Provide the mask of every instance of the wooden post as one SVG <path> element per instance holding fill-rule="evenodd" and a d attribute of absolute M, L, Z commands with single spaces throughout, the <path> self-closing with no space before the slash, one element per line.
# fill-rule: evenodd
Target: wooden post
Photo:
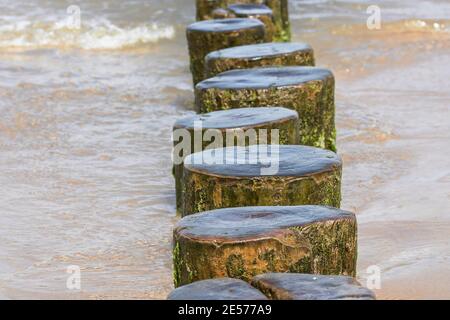
<path fill-rule="evenodd" d="M 275 22 L 275 28 L 278 30 L 282 30 L 280 38 L 284 41 L 290 41 L 291 37 L 291 34 L 289 17 L 288 0 L 196 0 L 197 17 L 197 21 L 212 19 L 214 16 L 213 11 L 219 8 L 225 9 L 229 5 L 238 3 L 241 4 L 263 4 L 267 6 L 272 10 Z"/>
<path fill-rule="evenodd" d="M 268 108 L 245 108 L 213 112 L 206 114 L 200 114 L 178 120 L 173 127 L 174 147 L 174 159 L 175 161 L 173 170 L 176 184 L 177 212 L 182 212 L 182 198 L 183 190 L 182 186 L 183 166 L 183 161 L 186 156 L 196 151 L 202 151 L 209 147 L 211 148 L 212 139 L 214 139 L 214 143 L 213 147 L 222 147 L 238 145 L 245 146 L 252 144 L 258 144 L 261 138 L 261 134 L 266 135 L 268 140 L 261 142 L 267 144 L 276 143 L 289 145 L 298 143 L 298 116 L 296 112 L 289 109 L 278 107 L 272 107 Z M 196 129 L 201 132 L 200 138 L 206 138 L 196 143 L 195 138 L 196 125 L 201 127 Z M 272 135 L 278 133 L 278 137 L 277 141 L 272 141 Z M 242 134 L 243 139 L 239 139 L 238 134 Z M 190 139 L 187 143 L 183 139 Z M 232 138 L 234 141 L 226 141 Z M 235 144 L 235 137 L 237 140 Z"/>
<path fill-rule="evenodd" d="M 312 67 L 279 67 L 277 68 L 259 68 L 228 71 L 201 82 L 197 85 L 195 90 L 197 111 L 204 112 L 245 107 L 278 105 L 295 110 L 299 113 L 300 121 L 300 144 L 307 145 L 336 151 L 335 104 L 334 96 L 335 82 L 333 74 L 327 69 Z"/>
<path fill-rule="evenodd" d="M 250 19 L 237 18 L 233 19 L 224 19 L 203 21 L 194 23 L 188 26 L 187 31 L 187 38 L 190 57 L 191 69 L 194 85 L 205 78 L 204 61 L 206 55 L 210 52 L 230 47 L 249 44 L 261 43 L 265 41 L 265 28 L 263 23 L 256 19 Z"/>
<path fill-rule="evenodd" d="M 200 280 L 227 277 L 250 281 L 254 276 L 269 272 L 282 272 L 343 275 L 355 276 L 357 257 L 357 226 L 355 214 L 330 207 L 313 206 L 278 207 L 250 207 L 221 209 L 202 213 L 183 218 L 175 227 L 173 247 L 174 265 L 174 282 L 176 287 Z"/>
<path fill-rule="evenodd" d="M 260 67 L 273 67 L 296 66 L 315 66 L 314 52 L 311 46 L 305 43 L 261 43 L 263 44 L 247 45 L 224 49 L 212 52 L 206 56 L 206 77 L 210 78 L 226 71 L 238 69 L 248 69 Z"/>
<path fill-rule="evenodd" d="M 231 17 L 242 18 L 252 18 L 260 20 L 265 25 L 266 37 L 266 42 L 278 41 L 282 40 L 282 30 L 276 30 L 274 18 L 272 10 L 264 4 L 233 4 L 227 7 Z"/>
<path fill-rule="evenodd" d="M 246 282 L 236 279 L 225 278 L 221 279 L 215 279 L 199 281 L 178 288 L 171 292 L 167 299 L 170 300 L 179 300 L 177 301 L 186 300 L 207 301 L 230 300 L 268 300 L 266 296 Z"/>
<path fill-rule="evenodd" d="M 183 185 L 183 204 L 182 217 L 200 212 L 222 208 L 253 206 L 265 206 L 278 205 L 282 206 L 299 205 L 325 205 L 340 208 L 342 163 L 341 158 L 331 151 L 303 146 L 269 146 L 259 145 L 255 147 L 232 147 L 215 150 L 209 150 L 189 155 L 184 162 Z"/>
<path fill-rule="evenodd" d="M 303 274 L 273 273 L 256 276 L 251 282 L 253 286 L 259 289 L 272 300 L 376 300 L 375 294 L 370 290 L 361 286 L 354 278 L 346 276 L 330 276 Z"/>

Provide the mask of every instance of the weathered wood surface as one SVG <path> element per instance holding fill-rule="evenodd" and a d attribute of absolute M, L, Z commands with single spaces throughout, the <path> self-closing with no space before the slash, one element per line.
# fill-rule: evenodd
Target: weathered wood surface
<path fill-rule="evenodd" d="M 295 206 L 279 207 L 249 207 L 214 210 L 183 218 L 175 227 L 173 244 L 174 268 L 174 284 L 178 286 L 205 279 L 228 277 L 250 281 L 254 276 L 269 272 L 281 272 L 348 275 L 354 276 L 356 272 L 357 250 L 357 226 L 355 214 L 330 207 L 316 206 Z"/>
<path fill-rule="evenodd" d="M 244 108 L 213 112 L 206 114 L 200 114 L 184 118 L 177 121 L 173 127 L 174 145 L 174 156 L 181 160 L 196 150 L 201 151 L 207 148 L 227 147 L 227 142 L 230 146 L 239 145 L 244 146 L 261 143 L 266 144 L 276 143 L 289 145 L 293 145 L 297 144 L 299 139 L 298 128 L 298 114 L 294 111 L 289 109 L 278 107 L 270 107 L 268 108 Z M 183 170 L 183 163 L 176 163 L 174 166 L 174 174 L 176 185 L 177 211 L 181 213 L 182 207 L 182 202 L 183 186 L 182 182 Z M 182 134 L 188 133 L 190 140 L 190 152 L 184 149 L 180 150 L 179 146 L 184 146 Z M 198 143 L 195 142 L 195 125 L 201 125 L 201 137 L 205 137 Z M 230 138 L 236 137 L 244 131 L 244 136 L 245 140 L 235 139 L 236 141 L 230 144 Z M 272 142 L 272 135 L 276 133 L 275 130 L 278 130 L 278 139 Z M 268 140 L 261 142 L 261 141 L 265 133 Z M 185 130 L 188 132 L 179 132 L 179 130 Z M 215 138 L 221 139 L 222 143 Z"/>
<path fill-rule="evenodd" d="M 335 80 L 331 71 L 327 69 L 314 67 L 292 67 L 259 68 L 235 70 L 228 71 L 198 83 L 195 90 L 196 107 L 198 111 L 204 113 L 213 111 L 245 107 L 277 105 L 296 110 L 300 118 L 300 144 L 308 145 L 336 151 L 335 104 Z"/>
<path fill-rule="evenodd" d="M 170 300 L 197 300 L 204 301 L 227 300 L 268 300 L 266 296 L 246 282 L 238 279 L 223 278 L 221 279 L 213 279 L 194 282 L 194 283 L 180 287 L 171 292 L 167 299 Z"/>
<path fill-rule="evenodd" d="M 277 273 L 271 273 L 256 276 L 251 282 L 253 286 L 259 289 L 272 300 L 376 300 L 375 294 L 370 290 L 361 286 L 361 284 L 352 277 L 344 276 L 327 276 L 321 275 Z"/>
<path fill-rule="evenodd" d="M 193 77 L 194 85 L 205 78 L 205 58 L 207 54 L 213 51 L 235 46 L 260 43 L 264 42 L 266 38 L 265 33 L 265 27 L 263 23 L 256 19 L 234 18 L 236 19 L 224 19 L 203 21 L 194 23 L 188 26 L 186 33 L 190 57 L 190 64 Z"/>
<path fill-rule="evenodd" d="M 306 66 L 315 66 L 314 52 L 311 46 L 305 43 L 261 43 L 263 44 L 247 45 L 224 49 L 212 52 L 206 56 L 206 75 L 208 79 L 224 72 L 237 69 L 248 69 L 260 67 Z"/>
<path fill-rule="evenodd" d="M 259 145 L 258 148 L 242 147 L 209 150 L 189 155 L 185 160 L 183 178 L 184 191 L 182 216 L 210 210 L 223 208 L 253 206 L 290 205 L 326 205 L 339 208 L 341 199 L 341 186 L 342 164 L 340 157 L 331 151 L 305 146 L 291 146 L 281 145 L 277 147 Z M 263 150 L 267 146 L 267 153 Z"/>

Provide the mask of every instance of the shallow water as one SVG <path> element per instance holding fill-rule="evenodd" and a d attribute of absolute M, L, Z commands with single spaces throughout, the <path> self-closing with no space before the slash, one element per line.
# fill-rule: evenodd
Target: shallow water
<path fill-rule="evenodd" d="M 19 0 L 15 1 L 0 0 L 0 180 L 0 298 L 60 298 L 64 299 L 163 298 L 171 291 L 171 230 L 176 219 L 174 188 L 170 165 L 171 125 L 181 116 L 191 114 L 193 97 L 183 28 L 194 18 L 194 2 L 184 0 L 156 1 L 76 1 L 81 8 L 81 31 L 64 28 L 70 1 Z M 360 247 L 359 274 L 363 283 L 368 265 L 378 265 L 382 271 L 382 289 L 377 291 L 379 298 L 450 298 L 450 242 L 450 161 L 447 155 L 450 136 L 449 94 L 450 3 L 446 1 L 382 1 L 382 30 L 371 31 L 366 28 L 366 9 L 373 1 L 310 1 L 291 1 L 294 41 L 308 41 L 315 50 L 318 65 L 331 68 L 337 77 L 337 103 L 338 147 L 345 161 L 344 184 L 344 208 L 357 212 L 360 224 Z M 71 265 L 81 266 L 82 291 L 71 291 L 66 288 L 66 268 Z"/>

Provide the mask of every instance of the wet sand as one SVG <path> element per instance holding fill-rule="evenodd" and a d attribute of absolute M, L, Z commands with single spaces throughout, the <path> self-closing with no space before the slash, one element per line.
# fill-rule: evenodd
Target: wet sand
<path fill-rule="evenodd" d="M 366 160 L 347 161 L 346 176 L 350 181 L 361 166 L 366 172 L 364 176 L 354 178 L 368 190 L 356 201 L 352 201 L 352 190 L 344 191 L 345 204 L 356 209 L 359 214 L 360 228 L 360 265 L 363 271 L 367 264 L 378 264 L 383 270 L 383 287 L 379 295 L 386 298 L 448 298 L 450 294 L 450 271 L 448 267 L 450 260 L 450 214 L 449 210 L 450 190 L 450 160 L 446 155 L 450 138 L 449 82 L 445 66 L 450 66 L 450 56 L 443 54 L 436 54 L 427 61 L 417 61 L 408 65 L 393 66 L 389 71 L 380 72 L 358 83 L 347 101 L 358 100 L 361 107 L 370 106 L 374 121 L 379 124 L 373 131 L 370 139 L 345 137 L 342 152 L 350 152 L 353 157 L 359 153 L 346 143 L 365 144 L 365 148 L 359 146 L 358 150 L 377 153 Z M 364 179 L 371 170 L 373 175 L 369 181 Z M 364 88 L 370 86 L 370 91 Z M 373 143 L 375 148 L 369 148 Z"/>
<path fill-rule="evenodd" d="M 450 62 L 450 39 L 448 34 L 437 34 L 430 31 L 417 31 L 404 27 L 404 32 L 372 34 L 368 32 L 364 33 L 369 41 L 374 38 L 378 42 L 373 53 L 379 55 L 379 61 L 361 69 L 351 67 L 347 70 L 336 69 L 337 77 L 339 149 L 345 161 L 343 207 L 358 213 L 360 232 L 359 277 L 365 282 L 367 266 L 376 265 L 382 269 L 382 288 L 376 292 L 380 299 L 445 299 L 450 297 L 450 271 L 448 267 L 450 260 L 450 178 L 450 159 L 447 155 L 450 138 L 450 81 L 448 77 Z M 364 56 L 354 55 L 349 51 L 355 61 L 366 61 Z M 327 65 L 345 65 L 345 61 L 339 60 Z M 396 57 L 387 56 L 392 50 L 396 52 Z"/>
<path fill-rule="evenodd" d="M 171 10 L 147 0 L 145 7 L 152 19 L 174 27 L 174 37 L 126 48 L 98 50 L 38 46 L 34 48 L 0 48 L 0 59 L 0 229 L 0 298 L 103 299 L 164 299 L 172 288 L 171 272 L 171 229 L 176 220 L 174 187 L 170 162 L 172 125 L 178 118 L 192 113 L 192 93 L 184 32 L 184 28 L 194 17 L 193 4 L 184 0 L 170 1 Z M 301 6 L 293 6 L 291 11 L 294 39 L 309 42 L 315 50 L 318 65 L 331 68 L 337 77 L 337 106 L 338 148 L 345 161 L 343 208 L 357 212 L 360 226 L 359 278 L 364 282 L 367 266 L 378 265 L 382 271 L 382 289 L 376 292 L 380 299 L 450 298 L 450 242 L 450 161 L 447 155 L 450 132 L 449 53 L 450 45 L 448 13 L 449 5 L 445 1 L 405 3 L 401 1 L 387 1 L 383 13 L 383 25 L 380 31 L 369 31 L 365 26 L 365 1 L 330 3 L 319 1 L 309 1 Z M 125 4 L 104 11 L 113 19 L 143 22 L 149 19 L 147 13 Z M 66 267 L 79 264 L 82 271 L 82 291 L 71 291 L 66 288 Z M 100 2 L 92 1 L 92 12 L 102 9 Z M 65 2 L 56 2 L 59 10 L 65 8 Z"/>

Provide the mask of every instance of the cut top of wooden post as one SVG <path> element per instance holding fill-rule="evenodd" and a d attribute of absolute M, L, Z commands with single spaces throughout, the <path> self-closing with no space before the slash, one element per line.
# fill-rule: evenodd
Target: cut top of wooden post
<path fill-rule="evenodd" d="M 214 89 L 218 90 L 222 89 L 226 90 L 253 89 L 264 89 L 280 87 L 291 87 L 300 86 L 306 83 L 314 81 L 325 81 L 328 79 L 334 79 L 332 72 L 325 68 L 302 66 L 303 67 L 289 66 L 291 67 L 261 68 L 233 70 L 222 73 L 212 78 L 204 80 L 196 85 L 196 90 L 200 91 L 203 90 Z"/>
<path fill-rule="evenodd" d="M 228 19 L 223 19 L 209 20 L 201 21 L 190 24 L 187 28 L 187 32 L 217 33 L 229 33 L 241 30 L 250 29 L 257 29 L 264 30 L 264 24 L 257 19 L 239 18 L 232 18 Z"/>
<path fill-rule="evenodd" d="M 266 43 L 250 45 L 247 45 L 223 49 L 213 52 L 207 55 L 206 60 L 226 59 L 255 60 L 260 60 L 265 58 L 269 58 L 290 55 L 297 53 L 308 53 L 313 54 L 313 48 L 309 44 L 300 42 L 294 43 L 282 43 L 276 42 L 272 43 Z"/>
<path fill-rule="evenodd" d="M 174 125 L 174 129 L 184 129 L 193 130 L 196 123 L 201 123 L 202 129 L 216 129 L 224 131 L 228 129 L 239 128 L 243 130 L 250 128 L 255 128 L 261 126 L 265 127 L 269 124 L 298 119 L 298 113 L 295 111 L 290 109 L 279 107 L 265 107 L 261 108 L 245 108 L 217 111 L 206 114 L 200 114 L 178 120 Z"/>
<path fill-rule="evenodd" d="M 252 285 L 260 290 L 270 298 L 276 300 L 376 300 L 375 294 L 370 290 L 361 286 L 354 278 L 346 276 L 330 276 L 303 274 L 285 273 L 270 273 L 257 276 L 252 280 Z"/>
<path fill-rule="evenodd" d="M 249 207 L 217 209 L 186 217 L 179 221 L 175 230 L 179 236 L 190 239 L 193 241 L 213 241 L 217 245 L 231 244 L 236 242 L 255 241 L 267 239 L 279 239 L 288 246 L 290 240 L 294 243 L 296 240 L 291 239 L 292 235 L 291 229 L 307 226 L 316 223 L 338 221 L 356 221 L 356 217 L 353 213 L 334 208 L 323 206 L 264 206 L 262 207 Z"/>
<path fill-rule="evenodd" d="M 337 154 L 331 151 L 312 147 L 304 146 L 282 145 L 277 146 L 269 145 L 259 145 L 252 147 L 229 147 L 221 149 L 211 149 L 189 155 L 185 160 L 185 169 L 193 172 L 220 177 L 231 177 L 235 178 L 256 177 L 262 176 L 263 169 L 275 164 L 277 167 L 276 173 L 270 176 L 295 177 L 306 177 L 323 173 L 337 171 L 342 167 L 342 160 Z"/>
<path fill-rule="evenodd" d="M 238 17 L 247 17 L 254 16 L 252 17 L 263 16 L 270 16 L 274 15 L 272 9 L 267 6 L 263 4 L 256 4 L 252 3 L 254 4 L 233 4 L 228 6 L 228 10 Z"/>
<path fill-rule="evenodd" d="M 267 300 L 267 297 L 263 295 L 260 291 L 254 288 L 250 284 L 238 279 L 225 278 L 221 279 L 214 279 L 195 282 L 191 284 L 180 287 L 171 292 L 167 299 L 170 300 L 200 300 L 207 301 L 230 300 Z"/>
<path fill-rule="evenodd" d="M 239 69 L 248 69 L 260 67 L 277 67 L 300 66 L 315 66 L 314 51 L 311 46 L 305 43 L 275 43 L 266 43 L 233 47 L 220 50 L 209 53 L 205 59 L 207 77 L 213 77 L 219 74 L 230 70 Z"/>

